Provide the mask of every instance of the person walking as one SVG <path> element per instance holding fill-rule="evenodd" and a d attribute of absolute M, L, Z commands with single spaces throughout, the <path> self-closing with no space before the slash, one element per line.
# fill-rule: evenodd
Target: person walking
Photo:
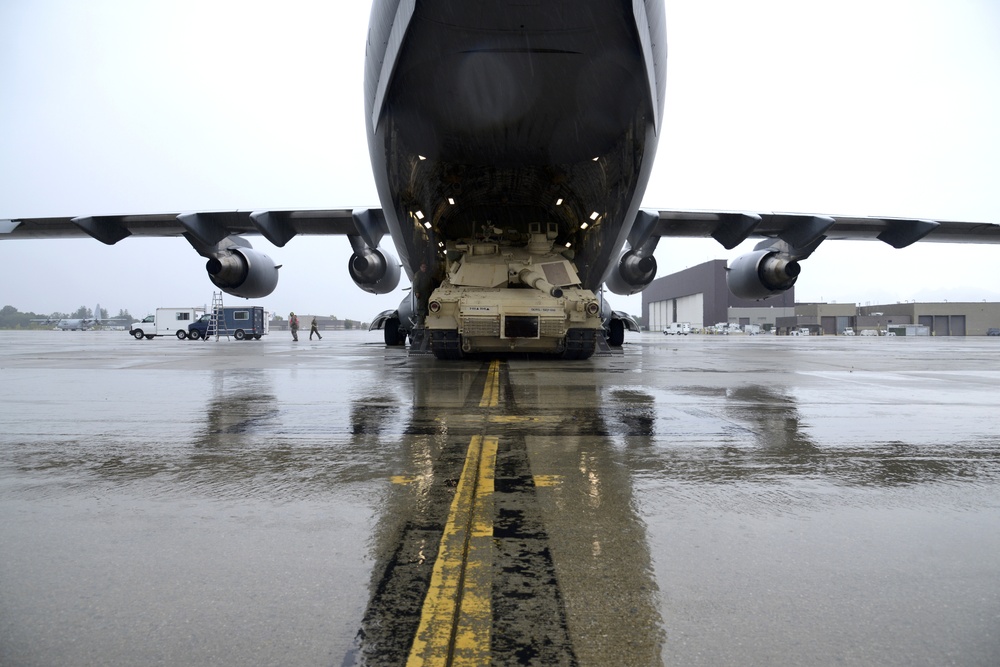
<path fill-rule="evenodd" d="M 294 341 L 298 342 L 298 337 L 299 321 L 297 317 L 294 312 L 290 312 L 289 317 L 289 328 L 291 332 Z"/>
<path fill-rule="evenodd" d="M 314 316 L 311 321 L 311 324 L 309 338 L 311 341 L 314 333 L 317 336 L 319 340 L 322 340 L 322 337 L 319 332 L 317 320 Z"/>

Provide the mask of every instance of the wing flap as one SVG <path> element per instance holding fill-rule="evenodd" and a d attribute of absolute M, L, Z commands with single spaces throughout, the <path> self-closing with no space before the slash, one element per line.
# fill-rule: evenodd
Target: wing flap
<path fill-rule="evenodd" d="M 713 237 L 730 250 L 748 237 L 773 238 L 787 238 L 824 227 L 821 234 L 827 239 L 852 240 L 880 240 L 899 249 L 922 239 L 935 242 L 976 243 L 1000 243 L 1000 225 L 991 223 L 929 220 L 925 219 L 803 214 L 792 213 L 658 210 L 658 222 L 653 233 L 659 236 L 702 238 Z M 819 226 L 815 220 L 822 220 L 824 224 Z"/>
<path fill-rule="evenodd" d="M 201 233 L 213 237 L 223 234 L 261 234 L 280 247 L 296 234 L 313 235 L 345 235 L 358 233 L 352 217 L 353 209 L 315 209 L 317 210 L 221 211 L 95 216 L 0 219 L 0 239 L 39 239 L 92 237 L 110 245 L 128 236 L 147 237 L 165 237 L 180 236 L 191 231 L 190 226 L 195 225 Z"/>

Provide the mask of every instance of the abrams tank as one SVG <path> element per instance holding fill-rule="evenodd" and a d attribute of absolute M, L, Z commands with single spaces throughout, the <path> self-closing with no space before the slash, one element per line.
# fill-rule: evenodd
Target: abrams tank
<path fill-rule="evenodd" d="M 533 226 L 527 244 L 506 244 L 502 238 L 465 243 L 451 243 L 447 248 L 447 277 L 428 299 L 425 331 L 435 356 L 442 359 L 457 359 L 466 354 L 485 353 L 532 353 L 557 355 L 569 359 L 587 359 L 594 353 L 597 337 L 602 334 L 601 307 L 595 293 L 580 287 L 580 280 L 572 261 L 553 249 L 554 230 L 542 232 L 540 223 Z"/>

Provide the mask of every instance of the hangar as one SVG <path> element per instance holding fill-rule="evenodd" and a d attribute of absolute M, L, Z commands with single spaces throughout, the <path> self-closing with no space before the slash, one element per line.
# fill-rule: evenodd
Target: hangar
<path fill-rule="evenodd" d="M 906 331 L 917 331 L 937 336 L 987 335 L 989 330 L 1000 328 L 1000 302 L 912 302 L 859 306 L 855 304 L 817 303 L 794 303 L 794 287 L 786 292 L 761 301 L 739 299 L 730 293 L 726 280 L 726 261 L 720 259 L 707 262 L 655 280 L 642 293 L 642 320 L 649 331 L 662 331 L 673 322 L 688 322 L 695 331 L 717 323 L 756 324 L 763 330 L 783 334 L 796 329 L 808 329 L 811 334 L 841 335 L 848 327 L 857 333 L 868 330 L 884 332 L 891 328 L 906 327 Z"/>
<path fill-rule="evenodd" d="M 695 331 L 720 322 L 731 322 L 739 324 L 760 324 L 763 330 L 773 328 L 778 317 L 794 316 L 794 287 L 783 293 L 761 301 L 741 299 L 731 294 L 726 281 L 726 261 L 719 258 L 655 280 L 642 293 L 643 321 L 649 331 L 661 331 L 673 322 L 689 322 Z"/>

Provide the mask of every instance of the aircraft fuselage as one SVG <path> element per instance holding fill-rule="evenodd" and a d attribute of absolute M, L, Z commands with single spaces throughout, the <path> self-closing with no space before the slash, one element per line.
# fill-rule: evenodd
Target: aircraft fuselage
<path fill-rule="evenodd" d="M 426 261 L 438 282 L 445 277 L 448 242 L 472 243 L 501 233 L 507 241 L 529 241 L 529 223 L 556 224 L 554 247 L 574 261 L 583 289 L 597 290 L 622 249 L 649 178 L 663 104 L 666 51 L 662 0 L 557 0 L 540 3 L 509 2 L 465 3 L 449 0 L 375 0 L 372 10 L 366 59 L 365 92 L 369 146 L 375 178 L 386 221 L 409 277 Z"/>

